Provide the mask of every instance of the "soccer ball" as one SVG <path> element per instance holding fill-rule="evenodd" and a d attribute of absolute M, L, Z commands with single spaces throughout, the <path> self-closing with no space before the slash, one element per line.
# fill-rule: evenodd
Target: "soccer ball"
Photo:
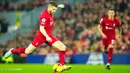
<path fill-rule="evenodd" d="M 54 64 L 53 67 L 54 72 L 57 73 L 61 73 L 63 70 L 62 66 L 59 64 Z"/>

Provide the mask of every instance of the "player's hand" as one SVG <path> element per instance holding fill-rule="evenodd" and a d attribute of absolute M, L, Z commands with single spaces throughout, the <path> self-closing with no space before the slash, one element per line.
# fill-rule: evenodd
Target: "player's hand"
<path fill-rule="evenodd" d="M 118 35 L 117 39 L 121 41 L 122 40 L 122 36 L 120 35 Z"/>
<path fill-rule="evenodd" d="M 103 39 L 107 39 L 107 37 L 103 32 L 101 35 Z"/>
<path fill-rule="evenodd" d="M 66 6 L 63 4 L 59 4 L 58 7 L 60 8 L 64 8 Z"/>
<path fill-rule="evenodd" d="M 49 42 L 53 41 L 52 40 L 49 36 L 45 38 L 47 39 L 46 40 Z"/>
<path fill-rule="evenodd" d="M 117 37 L 121 39 L 123 37 L 120 35 Z"/>

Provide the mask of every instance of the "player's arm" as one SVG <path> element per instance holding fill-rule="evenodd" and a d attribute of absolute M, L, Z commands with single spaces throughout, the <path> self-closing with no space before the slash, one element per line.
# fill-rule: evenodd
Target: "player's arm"
<path fill-rule="evenodd" d="M 99 24 L 97 27 L 98 30 L 103 38 L 106 39 L 107 37 L 102 31 L 102 26 Z"/>
<path fill-rule="evenodd" d="M 118 30 L 120 34 L 121 36 L 122 34 L 122 28 L 120 27 L 119 26 Z"/>
<path fill-rule="evenodd" d="M 64 4 L 60 4 L 56 6 L 58 6 L 58 8 L 64 8 L 66 6 Z"/>
<path fill-rule="evenodd" d="M 45 29 L 45 26 L 40 26 L 40 31 L 45 37 L 49 37 Z"/>
<path fill-rule="evenodd" d="M 120 27 L 118 27 L 118 30 L 119 34 L 118 38 L 121 38 L 122 36 L 122 28 Z"/>
<path fill-rule="evenodd" d="M 102 28 L 100 24 L 97 26 L 97 28 L 100 33 L 101 34 L 105 34 L 102 32 Z"/>
<path fill-rule="evenodd" d="M 117 19 L 117 25 L 120 36 L 118 37 L 121 38 L 122 33 L 122 29 L 120 21 Z"/>
<path fill-rule="evenodd" d="M 44 26 L 40 26 L 40 32 L 45 36 L 47 41 L 49 42 L 53 41 L 52 40 L 48 35 L 46 31 Z"/>
<path fill-rule="evenodd" d="M 102 38 L 106 39 L 107 37 L 102 31 L 103 22 L 103 18 L 102 18 L 98 26 L 97 25 L 97 29 L 100 33 L 102 37 Z"/>
<path fill-rule="evenodd" d="M 40 20 L 40 32 L 45 36 L 47 41 L 49 42 L 53 41 L 52 40 L 47 33 L 45 29 L 46 26 L 48 22 L 48 18 L 44 17 L 43 16 Z"/>

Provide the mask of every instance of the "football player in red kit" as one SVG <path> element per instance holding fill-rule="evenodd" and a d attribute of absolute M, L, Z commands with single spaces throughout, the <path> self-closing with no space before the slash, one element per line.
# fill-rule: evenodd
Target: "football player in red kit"
<path fill-rule="evenodd" d="M 29 54 L 33 51 L 39 46 L 44 43 L 46 43 L 51 46 L 60 50 L 59 51 L 60 64 L 63 68 L 64 70 L 67 69 L 67 70 L 71 68 L 71 66 L 65 66 L 64 64 L 65 58 L 65 54 L 66 46 L 54 36 L 52 34 L 52 30 L 54 23 L 54 18 L 53 13 L 55 13 L 58 7 L 59 8 L 63 8 L 65 7 L 64 4 L 59 4 L 58 6 L 55 2 L 51 1 L 50 3 L 49 1 L 48 8 L 43 11 L 40 16 L 40 23 L 39 25 L 40 27 L 35 36 L 35 37 L 31 43 L 27 48 L 23 47 L 14 49 L 15 48 L 10 49 L 4 56 L 6 58 L 7 58 L 11 55 L 13 54 L 22 53 Z"/>
<path fill-rule="evenodd" d="M 120 27 L 121 25 L 119 20 L 114 17 L 115 13 L 113 9 L 109 9 L 108 12 L 108 16 L 105 17 L 101 19 L 99 25 L 98 26 L 98 30 L 100 33 L 102 37 L 102 39 L 103 47 L 105 51 L 108 55 L 108 58 L 106 68 L 107 69 L 109 70 L 110 68 L 110 62 L 112 61 L 113 51 L 113 50 L 115 46 L 116 37 L 116 33 L 115 30 L 117 26 L 120 30 Z M 121 32 L 119 29 L 120 33 L 121 33 Z"/>

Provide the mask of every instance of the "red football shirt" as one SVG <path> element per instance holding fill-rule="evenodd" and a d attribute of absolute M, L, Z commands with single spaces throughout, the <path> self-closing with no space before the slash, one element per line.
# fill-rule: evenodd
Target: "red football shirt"
<path fill-rule="evenodd" d="M 54 19 L 53 15 L 48 13 L 47 9 L 46 9 L 41 13 L 40 18 L 40 26 L 44 26 L 46 28 L 44 28 L 48 35 L 51 36 L 52 34 L 52 30 L 54 23 Z M 39 35 L 44 35 L 40 32 L 40 28 L 37 33 Z"/>
<path fill-rule="evenodd" d="M 115 36 L 116 33 L 115 32 L 116 27 L 120 27 L 120 21 L 118 19 L 114 18 L 114 20 L 109 20 L 108 17 L 105 17 L 101 19 L 100 24 L 102 27 L 102 31 L 105 35 L 106 33 L 106 36 Z"/>

